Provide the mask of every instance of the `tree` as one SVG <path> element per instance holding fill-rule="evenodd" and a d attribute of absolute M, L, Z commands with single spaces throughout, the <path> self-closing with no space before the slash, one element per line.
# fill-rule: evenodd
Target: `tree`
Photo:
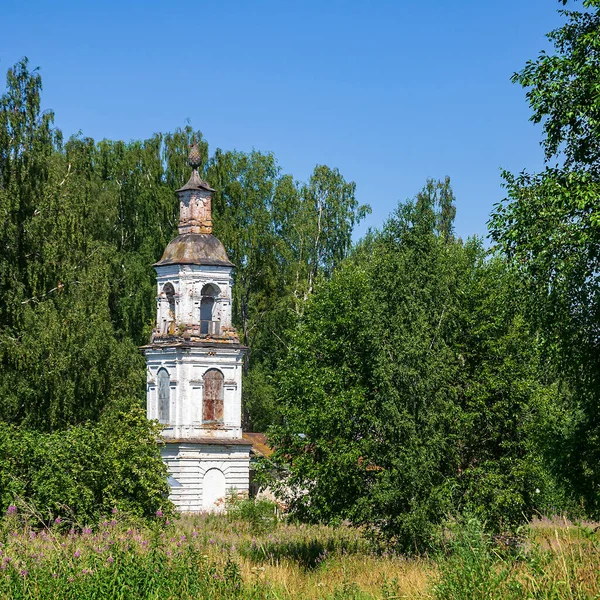
<path fill-rule="evenodd" d="M 529 306 L 528 316 L 539 330 L 547 355 L 551 357 L 555 372 L 569 393 L 571 418 L 565 423 L 568 431 L 559 452 L 563 461 L 563 471 L 571 480 L 576 494 L 584 498 L 590 514 L 597 515 L 600 508 L 600 473 L 596 467 L 600 458 L 598 403 L 600 384 L 600 367 L 597 360 L 600 325 L 600 303 L 598 261 L 600 254 L 600 222 L 598 215 L 600 204 L 600 105 L 597 92 L 597 82 L 600 77 L 600 2 L 588 0 L 583 3 L 585 11 L 561 11 L 567 22 L 547 35 L 554 46 L 554 54 L 542 53 L 512 78 L 526 89 L 534 123 L 543 123 L 543 144 L 547 162 L 557 161 L 539 174 L 504 174 L 508 198 L 495 209 L 490 221 L 490 232 L 493 239 L 518 270 L 528 291 L 523 297 Z"/>
<path fill-rule="evenodd" d="M 308 301 L 302 321 L 290 338 L 289 350 L 278 371 L 278 397 L 283 419 L 270 430 L 276 460 L 287 474 L 279 491 L 287 496 L 293 514 L 306 521 L 346 519 L 362 524 L 403 550 L 428 549 L 447 516 L 468 510 L 488 519 L 489 527 L 501 529 L 518 523 L 544 501 L 530 492 L 537 487 L 552 495 L 555 487 L 545 468 L 542 449 L 535 444 L 533 436 L 546 429 L 547 401 L 553 390 L 537 383 L 538 358 L 535 343 L 512 296 L 511 279 L 502 261 L 487 262 L 481 243 L 473 239 L 465 244 L 451 236 L 450 181 L 428 183 L 414 201 L 401 205 L 380 232 L 372 233 Z"/>

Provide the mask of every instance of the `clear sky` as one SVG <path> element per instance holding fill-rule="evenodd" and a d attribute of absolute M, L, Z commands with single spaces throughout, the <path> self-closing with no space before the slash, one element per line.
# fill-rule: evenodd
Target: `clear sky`
<path fill-rule="evenodd" d="M 212 148 L 273 151 L 284 171 L 306 180 L 317 163 L 339 168 L 346 179 L 356 181 L 358 200 L 370 203 L 374 211 L 358 233 L 370 225 L 379 226 L 400 200 L 415 196 L 427 178 L 450 176 L 457 199 L 457 234 L 486 234 L 486 221 L 494 203 L 504 198 L 499 170 L 541 169 L 540 127 L 531 125 L 524 90 L 510 83 L 510 76 L 547 45 L 544 34 L 561 23 L 557 0 L 389 0 L 253 0 L 173 1 L 0 0 L 0 70 L 2 74 L 24 55 L 40 68 L 44 83 L 43 108 L 56 111 L 56 123 L 67 136 L 79 131 L 94 138 L 138 139 L 186 125 L 186 119 L 206 137 Z"/>

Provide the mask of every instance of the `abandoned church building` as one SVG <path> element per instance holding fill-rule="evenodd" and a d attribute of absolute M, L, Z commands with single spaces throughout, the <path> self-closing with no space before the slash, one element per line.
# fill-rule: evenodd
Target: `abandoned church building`
<path fill-rule="evenodd" d="M 164 424 L 163 437 L 166 443 L 162 455 L 170 473 L 171 499 L 180 511 L 193 512 L 219 509 L 224 498 L 230 492 L 247 493 L 249 485 L 249 467 L 251 444 L 242 438 L 241 409 L 242 364 L 245 351 L 231 322 L 232 282 L 233 266 L 222 243 L 212 234 L 211 204 L 213 189 L 201 179 L 198 170 L 201 158 L 197 145 L 193 143 L 188 159 L 193 171 L 189 180 L 177 193 L 180 206 L 179 235 L 168 244 L 160 261 L 154 265 L 157 275 L 157 321 L 149 344 L 143 347 L 147 364 L 147 416 Z"/>

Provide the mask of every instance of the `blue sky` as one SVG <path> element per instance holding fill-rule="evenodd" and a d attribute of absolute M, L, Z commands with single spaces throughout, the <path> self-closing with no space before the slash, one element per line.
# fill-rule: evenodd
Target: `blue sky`
<path fill-rule="evenodd" d="M 0 70 L 2 74 L 23 55 L 41 69 L 44 84 L 43 107 L 55 110 L 57 124 L 67 136 L 78 131 L 95 138 L 136 139 L 185 125 L 187 119 L 206 136 L 212 148 L 273 151 L 284 171 L 306 180 L 317 163 L 339 168 L 346 179 L 356 181 L 359 201 L 370 203 L 374 211 L 357 233 L 381 224 L 399 201 L 414 196 L 429 177 L 450 175 L 457 200 L 456 232 L 463 237 L 486 234 L 486 221 L 494 203 L 502 199 L 500 168 L 516 171 L 542 168 L 541 130 L 530 123 L 524 90 L 510 83 L 510 76 L 547 45 L 544 34 L 561 23 L 557 0 L 450 1 L 280 0 L 170 2 L 1 0 Z"/>

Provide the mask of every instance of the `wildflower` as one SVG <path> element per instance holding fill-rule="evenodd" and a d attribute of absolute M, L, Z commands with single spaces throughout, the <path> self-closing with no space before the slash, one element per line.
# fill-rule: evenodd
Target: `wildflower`
<path fill-rule="evenodd" d="M 36 533 L 34 531 L 30 531 L 29 533 L 30 539 L 35 539 L 36 537 Z"/>
<path fill-rule="evenodd" d="M 198 536 L 198 532 L 194 531 L 192 533 L 192 537 L 196 538 Z"/>
<path fill-rule="evenodd" d="M 114 527 L 117 523 L 117 521 L 113 519 L 113 520 L 110 521 L 110 525 Z"/>
<path fill-rule="evenodd" d="M 118 514 L 118 509 L 115 507 L 114 507 L 111 512 L 113 513 L 111 514 Z"/>
<path fill-rule="evenodd" d="M 86 575 L 90 575 L 92 574 L 92 570 L 85 568 L 83 569 L 82 570 L 82 574 Z"/>
<path fill-rule="evenodd" d="M 111 556 L 110 556 L 107 558 L 107 562 L 111 564 L 114 563 L 114 558 Z"/>
<path fill-rule="evenodd" d="M 185 534 L 181 535 L 180 538 L 181 540 L 185 540 L 187 539 Z"/>
<path fill-rule="evenodd" d="M 85 527 L 87 528 L 83 528 L 82 533 L 85 535 L 93 533 L 92 532 L 92 530 L 93 529 Z"/>
<path fill-rule="evenodd" d="M 79 558 L 81 554 L 80 550 L 76 550 L 73 555 L 75 558 Z"/>
<path fill-rule="evenodd" d="M 210 540 L 209 538 L 209 544 L 214 544 L 215 542 L 215 540 L 211 538 Z"/>
<path fill-rule="evenodd" d="M 56 523 L 54 524 L 60 524 L 62 521 L 63 520 L 59 517 L 57 517 L 54 522 Z"/>
<path fill-rule="evenodd" d="M 17 512 L 17 508 L 16 506 L 11 504 L 11 505 L 8 506 L 6 513 L 6 515 L 15 515 Z"/>
<path fill-rule="evenodd" d="M 28 573 L 29 572 L 25 569 L 22 569 L 20 572 L 21 577 L 27 577 Z"/>
<path fill-rule="evenodd" d="M 162 517 L 163 515 L 162 509 L 161 511 L 160 509 L 156 511 L 156 517 Z"/>

